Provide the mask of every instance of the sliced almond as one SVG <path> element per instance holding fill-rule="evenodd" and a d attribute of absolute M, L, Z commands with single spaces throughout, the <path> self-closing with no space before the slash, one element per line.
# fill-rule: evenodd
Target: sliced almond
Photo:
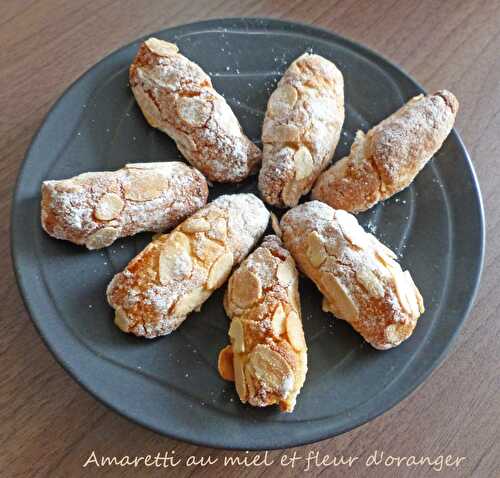
<path fill-rule="evenodd" d="M 308 148 L 302 145 L 294 154 L 295 174 L 295 179 L 300 180 L 304 179 L 310 176 L 313 171 L 313 159 L 311 154 Z"/>
<path fill-rule="evenodd" d="M 114 193 L 105 193 L 100 199 L 95 208 L 95 217 L 99 220 L 108 221 L 113 219 L 119 216 L 124 206 L 124 203 L 120 196 Z"/>
<path fill-rule="evenodd" d="M 411 275 L 409 271 L 404 272 L 406 273 L 409 284 L 413 287 L 415 294 L 418 307 L 418 311 L 422 314 L 425 312 L 425 308 L 422 296 L 421 296 L 420 292 L 415 284 Z M 418 316 L 419 314 L 415 315 Z"/>
<path fill-rule="evenodd" d="M 193 127 L 202 127 L 209 119 L 211 111 L 211 103 L 204 99 L 198 96 L 193 97 L 181 97 L 177 103 L 177 111 L 178 115 L 184 122 Z"/>
<path fill-rule="evenodd" d="M 295 180 L 293 180 L 286 183 L 282 191 L 281 196 L 283 203 L 288 207 L 293 207 L 297 205 L 300 198 L 302 194 L 302 190 L 300 188 L 298 184 Z"/>
<path fill-rule="evenodd" d="M 128 317 L 122 308 L 117 308 L 115 312 L 115 315 L 114 322 L 117 327 L 124 332 L 129 332 L 130 321 L 129 321 Z"/>
<path fill-rule="evenodd" d="M 198 287 L 200 288 L 196 288 L 182 296 L 177 302 L 173 311 L 173 315 L 181 317 L 185 316 L 197 309 L 202 305 L 204 301 L 209 298 L 212 292 L 202 287 Z"/>
<path fill-rule="evenodd" d="M 291 257 L 287 257 L 287 259 L 279 264 L 277 270 L 277 277 L 278 281 L 283 287 L 287 287 L 289 285 L 293 283 L 297 276 L 297 273 L 293 259 Z"/>
<path fill-rule="evenodd" d="M 219 353 L 218 360 L 218 369 L 219 373 L 224 380 L 230 381 L 234 381 L 233 354 L 233 350 L 230 344 L 222 349 Z"/>
<path fill-rule="evenodd" d="M 293 384 L 293 372 L 290 366 L 281 355 L 262 344 L 258 344 L 249 355 L 248 365 L 253 376 L 267 388 L 277 393 L 281 394 L 285 391 L 291 379 Z"/>
<path fill-rule="evenodd" d="M 233 276 L 231 286 L 231 300 L 238 306 L 244 309 L 250 307 L 262 297 L 262 289 L 261 282 L 258 276 L 257 276 L 245 268 L 239 268 Z"/>
<path fill-rule="evenodd" d="M 234 352 L 239 353 L 245 353 L 245 339 L 244 328 L 242 323 L 240 319 L 234 318 L 231 323 L 229 330 L 229 334 L 233 348 Z"/>
<path fill-rule="evenodd" d="M 318 268 L 321 266 L 328 256 L 321 237 L 316 230 L 309 233 L 307 240 L 307 245 L 306 254 L 313 267 Z"/>
<path fill-rule="evenodd" d="M 349 292 L 333 273 L 323 272 L 321 279 L 321 283 L 324 289 L 325 294 L 327 297 L 327 301 L 330 305 L 330 307 L 334 307 L 338 314 L 339 318 L 349 321 L 353 321 L 357 319 L 359 314 L 357 306 L 351 298 Z"/>
<path fill-rule="evenodd" d="M 226 240 L 227 234 L 227 226 L 225 218 L 220 217 L 211 222 L 211 226 L 207 234 L 208 237 L 214 240 L 220 241 L 222 242 Z"/>
<path fill-rule="evenodd" d="M 285 329 L 285 322 L 286 316 L 285 311 L 281 302 L 276 308 L 273 314 L 271 321 L 273 334 L 277 337 L 279 337 L 284 333 Z"/>
<path fill-rule="evenodd" d="M 169 187 L 169 181 L 165 176 L 158 172 L 150 170 L 136 170 L 132 169 L 129 173 L 127 182 L 123 186 L 125 199 L 126 198 L 132 201 L 139 201 L 139 202 L 151 200 L 156 198 L 163 194 Z"/>
<path fill-rule="evenodd" d="M 263 142 L 272 143 L 295 143 L 299 142 L 300 138 L 300 132 L 299 128 L 293 125 L 283 124 L 271 124 L 266 126 L 263 130 L 262 139 Z"/>
<path fill-rule="evenodd" d="M 379 280 L 377 276 L 366 267 L 362 267 L 361 269 L 356 272 L 356 277 L 363 287 L 368 293 L 371 297 L 378 298 L 384 297 L 385 291 L 383 283 Z"/>
<path fill-rule="evenodd" d="M 366 233 L 359 224 L 355 217 L 351 214 L 343 210 L 335 210 L 335 218 L 340 226 L 342 233 L 347 240 L 353 245 L 361 249 L 365 249 L 368 245 L 369 240 Z"/>
<path fill-rule="evenodd" d="M 242 360 L 240 355 L 236 353 L 233 353 L 233 363 L 234 375 L 236 390 L 241 401 L 245 403 L 247 399 L 247 389 L 245 377 Z"/>
<path fill-rule="evenodd" d="M 203 261 L 207 268 L 208 268 L 214 263 L 217 258 L 223 254 L 225 250 L 223 246 L 203 236 L 197 238 L 193 245 L 193 251 L 198 258 Z"/>
<path fill-rule="evenodd" d="M 297 90 L 293 86 L 289 84 L 285 84 L 278 87 L 271 95 L 269 99 L 268 106 L 268 110 L 272 115 L 276 110 L 280 110 L 284 107 L 291 109 L 295 104 L 297 100 L 298 96 Z"/>
<path fill-rule="evenodd" d="M 286 329 L 289 341 L 293 348 L 297 351 L 303 350 L 306 346 L 302 323 L 298 314 L 294 311 L 290 311 L 286 319 Z"/>
<path fill-rule="evenodd" d="M 229 252 L 225 253 L 216 259 L 211 268 L 208 276 L 207 283 L 207 288 L 211 290 L 215 289 L 219 287 L 225 282 L 229 275 L 232 269 L 234 262 L 233 254 L 230 250 Z"/>
<path fill-rule="evenodd" d="M 165 243 L 162 244 L 160 253 L 158 270 L 160 283 L 165 284 L 174 280 L 181 280 L 187 277 L 191 274 L 193 266 L 190 254 L 190 245 L 188 237 L 181 232 L 175 231 L 167 238 Z"/>
<path fill-rule="evenodd" d="M 115 228 L 109 227 L 105 227 L 98 230 L 89 236 L 86 240 L 85 244 L 87 248 L 91 250 L 103 248 L 108 246 L 112 244 L 119 236 L 119 230 Z"/>
<path fill-rule="evenodd" d="M 410 287 L 407 281 L 406 277 L 400 267 L 391 269 L 391 273 L 393 277 L 397 297 L 400 303 L 403 310 L 408 314 L 413 315 L 413 309 L 412 304 L 409 299 L 409 289 Z M 413 295 L 416 304 L 416 299 L 414 293 Z M 414 292 L 410 289 L 410 293 Z"/>
<path fill-rule="evenodd" d="M 412 317 L 417 318 L 420 314 L 420 307 L 418 302 L 418 298 L 416 292 L 416 288 L 409 271 L 404 271 L 403 275 L 405 276 L 407 286 L 406 289 L 406 294 L 407 300 L 410 306 L 411 310 Z"/>
<path fill-rule="evenodd" d="M 179 51 L 178 47 L 174 44 L 155 38 L 150 38 L 144 42 L 149 50 L 154 53 L 160 56 L 169 56 L 175 54 Z"/>
<path fill-rule="evenodd" d="M 184 232 L 189 233 L 207 232 L 210 228 L 210 223 L 203 218 L 199 218 L 193 217 L 184 222 L 181 227 Z"/>
<path fill-rule="evenodd" d="M 245 382 L 247 390 L 247 398 L 249 402 L 253 405 L 254 404 L 257 399 L 257 401 L 259 400 L 257 396 L 254 380 L 251 374 L 251 370 L 249 366 L 248 367 L 248 363 L 244 370 Z"/>

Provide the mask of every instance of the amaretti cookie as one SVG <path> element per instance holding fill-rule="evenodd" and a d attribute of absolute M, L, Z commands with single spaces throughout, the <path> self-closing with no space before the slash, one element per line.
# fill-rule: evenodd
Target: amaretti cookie
<path fill-rule="evenodd" d="M 53 237 L 70 241 L 76 244 L 84 245 L 89 249 L 97 249 L 111 245 L 117 238 L 131 235 L 144 231 L 161 232 L 172 228 L 206 204 L 208 193 L 208 187 L 205 179 L 199 171 L 181 162 L 162 162 L 158 163 L 141 163 L 129 164 L 115 172 L 93 172 L 85 173 L 69 179 L 44 181 L 42 185 L 41 220 L 44 230 Z"/>
<path fill-rule="evenodd" d="M 291 207 L 297 204 L 301 196 L 308 193 L 319 175 L 330 163 L 338 142 L 345 116 L 344 107 L 344 84 L 342 74 L 332 62 L 318 55 L 305 53 L 294 61 L 286 71 L 269 99 L 262 132 L 263 150 L 263 162 L 259 177 L 259 189 L 265 201 L 272 205 L 280 207 Z"/>
<path fill-rule="evenodd" d="M 355 213 L 369 209 L 377 203 L 388 198 L 409 186 L 416 176 L 431 158 L 440 148 L 453 127 L 459 104 L 454 95 L 448 91 L 444 90 L 428 96 L 420 95 L 413 98 L 400 109 L 367 132 L 358 131 L 349 156 L 338 161 L 326 171 L 320 175 L 312 192 L 313 199 L 321 200 L 333 207 Z"/>
<path fill-rule="evenodd" d="M 210 180 L 220 182 L 237 182 L 256 172 L 261 161 L 261 151 L 245 135 L 235 115 L 223 97 L 216 92 L 208 75 L 196 64 L 180 54 L 176 45 L 151 37 L 141 45 L 129 72 L 130 84 L 137 102 L 149 124 L 170 136 L 186 159 Z"/>
<path fill-rule="evenodd" d="M 362 335 L 364 339 L 377 349 L 388 349 L 396 346 L 409 337 L 412 333 L 419 317 L 424 311 L 423 300 L 408 271 L 403 271 L 396 261 L 396 255 L 373 236 L 363 230 L 354 216 L 343 210 L 336 210 L 319 201 L 312 201 L 293 208 L 282 217 L 281 224 L 284 244 L 294 257 L 299 267 L 316 285 L 324 296 L 323 308 L 351 324 L 354 329 Z"/>
<path fill-rule="evenodd" d="M 223 349 L 219 356 L 219 371 L 224 379 L 235 381 L 236 389 L 241 401 L 259 407 L 279 404 L 281 411 L 293 412 L 297 397 L 304 382 L 307 369 L 307 349 L 302 326 L 300 302 L 298 288 L 298 273 L 293 259 L 288 251 L 283 247 L 279 238 L 272 235 L 265 237 L 263 242 L 239 267 L 230 278 L 224 300 L 225 309 L 231 320 L 229 335 L 231 344 Z"/>
<path fill-rule="evenodd" d="M 112 280 L 107 289 L 108 302 L 115 310 L 115 324 L 123 331 L 150 338 L 171 333 L 184 321 L 189 313 L 200 308 L 213 292 L 225 282 L 234 267 L 245 258 L 263 234 L 268 224 L 269 213 L 260 199 L 251 194 L 236 194 L 221 196 L 198 211 L 170 233 L 157 237 L 120 272 Z"/>

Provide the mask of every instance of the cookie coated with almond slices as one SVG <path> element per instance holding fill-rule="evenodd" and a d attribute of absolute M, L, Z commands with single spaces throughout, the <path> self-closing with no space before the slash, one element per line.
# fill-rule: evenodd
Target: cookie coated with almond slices
<path fill-rule="evenodd" d="M 42 226 L 47 233 L 56 238 L 70 241 L 76 244 L 84 245 L 89 249 L 97 249 L 109 246 L 118 238 L 128 236 L 145 231 L 162 232 L 172 228 L 206 204 L 208 195 L 208 188 L 206 180 L 200 172 L 180 161 L 152 163 L 132 163 L 119 170 L 112 172 L 89 172 L 69 179 L 45 181 L 42 186 L 41 217 Z"/>
<path fill-rule="evenodd" d="M 410 337 L 413 332 L 419 317 L 425 310 L 423 300 L 408 271 L 403 271 L 397 261 L 394 253 L 361 227 L 354 216 L 342 210 L 336 210 L 319 201 L 312 201 L 293 208 L 284 215 L 280 223 L 284 243 L 295 259 L 299 268 L 314 282 L 324 296 L 323 309 L 346 321 L 374 347 L 382 350 L 394 347 Z"/>
<path fill-rule="evenodd" d="M 264 233 L 269 220 L 269 213 L 260 199 L 252 194 L 222 195 L 198 211 L 174 229 L 171 233 L 158 236 L 128 264 L 125 270 L 115 275 L 107 289 L 107 301 L 115 310 L 115 323 L 122 331 L 149 338 L 169 334 L 179 326 L 193 310 L 198 310 L 211 294 L 225 282 L 234 267 L 244 259 Z"/>
<path fill-rule="evenodd" d="M 234 381 L 240 400 L 254 406 L 261 407 L 278 404 L 283 412 L 292 412 L 307 372 L 307 349 L 302 326 L 300 301 L 298 289 L 298 274 L 294 260 L 276 235 L 265 236 L 263 242 L 240 266 L 231 276 L 224 298 L 225 310 L 231 320 L 229 331 L 230 345 L 221 350 L 218 363 L 220 375 L 227 380 Z"/>

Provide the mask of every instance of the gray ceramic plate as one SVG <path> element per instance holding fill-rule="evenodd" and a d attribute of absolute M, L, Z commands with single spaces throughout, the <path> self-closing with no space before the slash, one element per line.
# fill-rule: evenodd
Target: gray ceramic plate
<path fill-rule="evenodd" d="M 309 351 L 309 371 L 294 414 L 281 414 L 275 409 L 256 409 L 240 404 L 232 384 L 219 379 L 216 366 L 218 352 L 227 342 L 228 321 L 222 309 L 222 290 L 212 296 L 199 313 L 193 314 L 173 335 L 150 341 L 125 335 L 113 325 L 112 312 L 105 300 L 105 286 L 150 239 L 149 233 L 122 240 L 102 252 L 93 252 L 49 237 L 42 231 L 39 219 L 40 184 L 43 180 L 65 178 L 87 171 L 114 170 L 129 162 L 176 160 L 180 157 L 171 139 L 147 125 L 135 103 L 127 83 L 127 71 L 140 42 L 136 42 L 111 54 L 74 83 L 51 110 L 32 144 L 21 171 L 15 193 L 12 220 L 13 256 L 18 279 L 27 308 L 47 345 L 67 371 L 92 394 L 118 412 L 143 425 L 171 437 L 214 447 L 247 449 L 282 448 L 320 440 L 356 427 L 389 409 L 415 389 L 439 363 L 467 315 L 477 289 L 483 257 L 483 214 L 480 194 L 471 162 L 457 133 L 453 131 L 433 161 L 421 173 L 411 187 L 360 217 L 362 223 L 401 255 L 401 263 L 410 270 L 425 299 L 427 309 L 412 338 L 393 351 L 379 352 L 372 349 L 346 324 L 322 312 L 320 295 L 308 279 L 301 279 L 302 308 Z M 250 137 L 258 143 L 266 100 L 288 64 L 307 49 L 333 60 L 345 75 L 347 116 L 336 159 L 347 153 L 357 128 L 367 129 L 392 112 L 409 98 L 423 90 L 404 73 L 369 50 L 325 31 L 303 25 L 265 19 L 226 19 L 179 26 L 154 35 L 178 44 L 181 51 L 211 74 L 216 88 L 226 97 Z M 236 186 L 214 186 L 211 199 L 222 193 L 257 190 L 253 179 Z"/>

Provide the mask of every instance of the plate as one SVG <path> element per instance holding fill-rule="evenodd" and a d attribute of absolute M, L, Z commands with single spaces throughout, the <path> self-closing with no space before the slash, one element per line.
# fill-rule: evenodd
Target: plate
<path fill-rule="evenodd" d="M 408 189 L 359 217 L 362 224 L 399 254 L 404 268 L 410 269 L 428 307 L 411 338 L 396 349 L 380 353 L 369 346 L 346 324 L 321 311 L 321 295 L 309 280 L 301 278 L 301 291 L 304 325 L 309 351 L 309 371 L 294 414 L 281 414 L 276 408 L 256 409 L 239 403 L 233 384 L 221 380 L 216 369 L 218 352 L 227 342 L 228 321 L 222 306 L 223 289 L 217 292 L 172 335 L 149 341 L 121 333 L 113 324 L 113 314 L 105 299 L 106 284 L 150 241 L 151 233 L 120 240 L 105 250 L 92 251 L 48 237 L 40 227 L 40 187 L 43 180 L 67 178 L 87 171 L 115 170 L 130 162 L 177 160 L 181 158 L 172 140 L 146 124 L 128 86 L 128 68 L 139 46 L 139 40 L 107 56 L 75 82 L 54 105 L 32 143 L 20 173 L 14 197 L 12 215 L 12 251 L 18 282 L 27 308 L 42 337 L 59 362 L 91 394 L 121 414 L 161 434 L 201 445 L 244 450 L 283 448 L 317 441 L 350 430 L 386 411 L 412 392 L 438 365 L 471 308 L 480 277 L 484 245 L 484 222 L 481 198 L 472 163 L 457 133 L 453 130 L 444 145 Z M 153 35 L 178 44 L 182 53 L 201 65 L 230 104 L 250 138 L 258 143 L 266 101 L 289 63 L 307 49 L 333 60 L 345 76 L 346 118 L 335 160 L 347 154 L 357 128 L 369 129 L 423 89 L 411 78 L 375 53 L 325 30 L 277 20 L 239 18 L 207 21 L 164 30 Z M 215 185 L 210 192 L 211 200 L 222 193 L 257 192 L 255 177 L 235 186 Z"/>

